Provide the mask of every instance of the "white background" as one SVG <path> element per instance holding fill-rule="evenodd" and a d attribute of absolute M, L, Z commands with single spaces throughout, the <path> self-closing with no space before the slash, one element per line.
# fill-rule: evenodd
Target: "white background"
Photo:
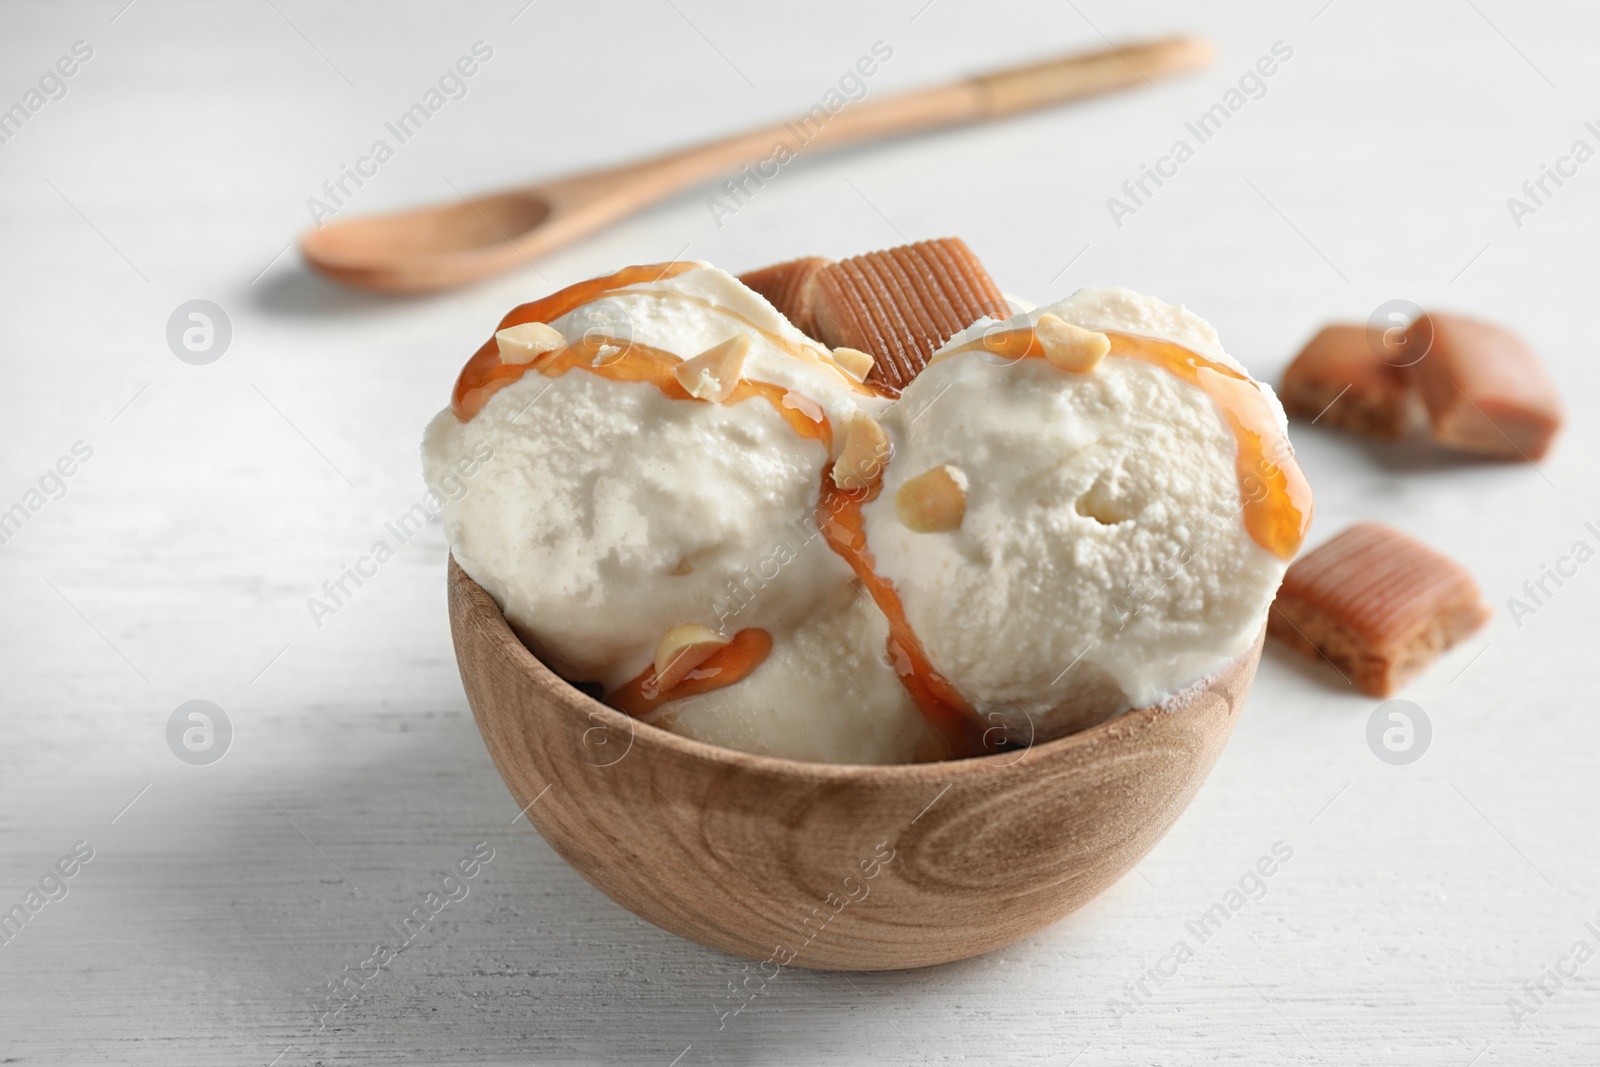
<path fill-rule="evenodd" d="M 1507 1004 L 1583 938 L 1600 909 L 1594 804 L 1599 563 L 1589 563 L 1519 628 L 1505 602 L 1597 522 L 1595 293 L 1600 163 L 1593 161 L 1518 229 L 1505 201 L 1600 119 L 1593 7 L 1484 0 L 1215 3 L 808 3 L 785 8 L 693 0 L 450 4 L 186 3 L 9 4 L 0 16 L 0 106 L 8 106 L 80 38 L 95 55 L 0 153 L 0 510 L 17 501 L 79 439 L 94 455 L 1 551 L 0 906 L 10 907 L 79 839 L 96 858 L 0 952 L 0 1054 L 24 1063 L 675 1062 L 1329 1063 L 1419 1065 L 1596 1062 L 1600 962 L 1592 962 L 1518 1027 Z M 1392 522 L 1467 563 L 1498 610 L 1492 623 L 1405 691 L 1433 721 L 1433 747 L 1411 767 L 1386 766 L 1366 746 L 1367 700 L 1324 667 L 1268 651 L 1235 738 L 1190 811 L 1133 875 L 1057 927 L 991 956 L 914 974 L 788 974 L 719 1031 L 738 962 L 647 926 L 589 887 L 528 829 L 492 768 L 466 707 L 447 638 L 442 534 L 431 526 L 319 629 L 305 603 L 421 495 L 417 440 L 462 363 L 508 306 L 625 263 L 692 255 L 738 270 L 804 253 L 837 256 L 948 233 L 965 237 L 1007 290 L 1044 300 L 1087 284 L 1125 284 L 1195 308 L 1255 373 L 1272 380 L 1315 327 L 1398 298 L 1495 317 L 1523 331 L 1548 361 L 1569 403 L 1569 428 L 1541 468 L 1460 461 L 1300 428 L 1295 439 L 1318 500 L 1313 542 L 1360 518 Z M 348 214 L 437 200 L 632 157 L 807 109 L 878 39 L 895 53 L 870 86 L 875 95 L 1044 54 L 1180 29 L 1212 35 L 1221 55 L 1210 72 L 1082 106 L 795 163 L 719 229 L 699 190 L 522 271 L 460 293 L 403 302 L 341 291 L 307 275 L 287 243 L 310 222 L 306 203 L 480 38 L 495 50 L 477 77 L 353 199 Z M 1294 57 L 1147 205 L 1116 228 L 1104 203 L 1280 39 Z M 327 983 L 361 962 L 459 857 L 487 839 L 495 860 L 327 1031 L 314 1032 Z M 1253 901 L 1121 1024 L 1110 1006 L 1279 840 L 1294 854 Z M 225 760 L 196 769 L 168 751 L 164 725 L 177 704 L 198 697 L 223 706 L 236 732 Z M 172 309 L 194 297 L 216 301 L 232 319 L 232 347 L 209 367 L 181 364 L 163 337 Z"/>

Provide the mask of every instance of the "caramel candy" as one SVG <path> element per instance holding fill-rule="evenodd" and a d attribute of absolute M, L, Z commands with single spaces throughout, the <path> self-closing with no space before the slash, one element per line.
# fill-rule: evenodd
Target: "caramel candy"
<path fill-rule="evenodd" d="M 872 354 L 877 364 L 866 380 L 887 395 L 897 395 L 925 366 L 930 355 L 952 336 L 984 316 L 1004 320 L 1012 314 L 1002 294 L 970 249 L 960 239 L 946 238 L 902 246 L 841 261 L 817 270 L 809 282 L 816 337 L 831 347 L 849 347 Z"/>
<path fill-rule="evenodd" d="M 1409 536 L 1374 522 L 1351 526 L 1294 563 L 1288 569 L 1268 620 L 1268 633 L 1308 656 L 1326 656 L 1362 693 L 1386 697 L 1429 665 L 1438 655 L 1481 626 L 1491 613 L 1471 575 L 1460 565 Z"/>
<path fill-rule="evenodd" d="M 739 281 L 762 296 L 802 332 L 816 337 L 814 318 L 812 314 L 810 281 L 817 271 L 832 264 L 828 258 L 811 256 L 787 261 L 739 275 Z"/>
<path fill-rule="evenodd" d="M 1381 331 L 1362 325 L 1339 324 L 1326 326 L 1312 338 L 1284 373 L 1278 393 L 1288 415 L 1378 439 L 1399 440 L 1409 431 L 1414 403 L 1411 387 L 1398 363 L 1402 361 L 1397 348 L 1392 365 L 1377 355 L 1386 348 Z"/>
<path fill-rule="evenodd" d="M 1407 331 L 1408 343 L 1427 353 L 1407 371 L 1426 406 L 1433 439 L 1454 448 L 1492 456 L 1533 461 L 1543 457 L 1562 422 L 1562 407 L 1555 387 L 1535 353 L 1520 336 L 1502 326 L 1456 314 L 1430 312 L 1416 319 Z"/>

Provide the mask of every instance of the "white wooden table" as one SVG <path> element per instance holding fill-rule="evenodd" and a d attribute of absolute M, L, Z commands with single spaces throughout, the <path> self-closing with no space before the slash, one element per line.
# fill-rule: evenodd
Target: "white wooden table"
<path fill-rule="evenodd" d="M 1572 958 L 1575 942 L 1600 950 L 1594 684 L 1600 563 L 1587 563 L 1517 626 L 1505 602 L 1598 526 L 1595 315 L 1600 162 L 1587 162 L 1516 225 L 1505 202 L 1580 139 L 1599 148 L 1593 6 L 1476 0 L 1181 4 L 809 3 L 781 11 L 709 0 L 638 0 L 611 14 L 563 0 L 456 5 L 94 0 L 0 11 L 0 108 L 20 101 L 80 40 L 93 50 L 0 148 L 0 507 L 27 513 L 0 549 L 4 745 L 0 745 L 0 908 L 50 895 L 0 950 L 0 1059 L 45 1064 L 579 1063 L 1080 1063 L 1593 1064 L 1600 1055 L 1600 963 Z M 1364 732 L 1374 706 L 1324 669 L 1269 651 L 1236 737 L 1193 807 L 1133 876 L 1057 927 L 993 956 L 931 971 L 853 976 L 791 972 L 720 1030 L 718 1014 L 742 964 L 647 926 L 589 887 L 519 820 L 467 712 L 447 637 L 441 531 L 430 525 L 318 627 L 306 606 L 422 495 L 416 444 L 464 358 L 506 306 L 620 264 L 695 255 L 738 269 L 809 252 L 837 256 L 944 233 L 965 236 L 1008 290 L 1044 300 L 1086 284 L 1123 283 L 1196 308 L 1254 371 L 1271 378 L 1321 321 L 1363 318 L 1390 298 L 1473 311 L 1518 326 L 1548 358 L 1570 404 L 1570 428 L 1542 467 L 1477 465 L 1302 429 L 1295 438 L 1318 497 L 1317 540 L 1362 517 L 1393 522 L 1466 561 L 1498 608 L 1494 622 L 1405 692 L 1433 722 L 1431 749 L 1409 767 L 1376 759 Z M 894 50 L 867 88 L 877 94 L 1037 54 L 1182 28 L 1213 34 L 1222 54 L 1211 72 L 1083 107 L 791 165 L 729 218 L 714 219 L 702 189 L 513 276 L 441 298 L 397 302 L 336 290 L 308 276 L 287 246 L 347 164 L 372 174 L 345 196 L 350 214 L 440 198 L 635 155 L 811 107 L 878 40 Z M 220 763 L 186 765 L 166 741 L 173 709 L 199 698 L 224 708 L 234 736 Z M 168 349 L 168 316 L 194 298 L 222 307 L 233 335 L 220 360 L 190 366 Z M 382 968 L 363 964 L 479 841 L 494 858 Z M 403 146 L 385 129 L 480 40 L 493 53 Z M 1203 145 L 1186 129 L 1281 40 L 1293 53 Z M 1187 928 L 1278 844 L 1293 855 L 1203 943 Z M 1182 138 L 1194 155 L 1116 226 L 1106 202 Z M 350 975 L 355 1002 L 327 1018 L 329 986 Z M 380 137 L 396 149 L 382 165 L 360 162 Z"/>

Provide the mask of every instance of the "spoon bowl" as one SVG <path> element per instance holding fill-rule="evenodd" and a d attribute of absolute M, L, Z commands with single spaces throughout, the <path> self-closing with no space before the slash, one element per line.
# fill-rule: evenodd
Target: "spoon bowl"
<path fill-rule="evenodd" d="M 455 203 L 357 218 L 308 231 L 301 239 L 302 255 L 325 275 L 355 287 L 398 292 L 429 291 L 452 287 L 510 267 L 523 257 L 517 246 L 546 221 L 552 211 L 548 199 L 533 189 L 490 194 Z M 407 263 L 407 270 L 395 271 L 394 264 Z"/>
<path fill-rule="evenodd" d="M 850 970 L 887 970 L 952 962 L 1010 944 L 1059 920 L 1119 880 L 1158 842 L 1190 802 L 1226 744 L 1254 677 L 1262 642 L 1167 701 L 1028 749 L 957 761 L 889 766 L 820 764 L 756 756 L 691 740 L 642 723 L 600 703 L 551 672 L 519 642 L 495 602 L 451 559 L 447 584 L 452 634 L 463 685 L 489 752 L 519 807 L 552 847 L 597 888 L 642 918 L 696 942 L 759 962 L 762 982 L 786 966 Z"/>

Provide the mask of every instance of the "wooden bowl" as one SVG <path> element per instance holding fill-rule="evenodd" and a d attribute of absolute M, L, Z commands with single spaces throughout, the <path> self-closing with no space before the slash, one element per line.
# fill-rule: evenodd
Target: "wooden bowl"
<path fill-rule="evenodd" d="M 755 756 L 691 740 L 636 721 L 594 700 L 549 671 L 516 637 L 493 600 L 451 560 L 448 579 L 451 628 L 464 688 L 491 756 L 519 806 L 554 849 L 601 891 L 646 920 L 696 942 L 775 967 L 881 970 L 926 966 L 970 957 L 1016 941 L 1062 918 L 1117 881 L 1156 844 L 1190 802 L 1228 739 L 1254 676 L 1261 644 L 1159 707 L 1136 710 L 1085 731 L 1024 750 L 959 761 L 881 767 L 822 764 Z"/>

